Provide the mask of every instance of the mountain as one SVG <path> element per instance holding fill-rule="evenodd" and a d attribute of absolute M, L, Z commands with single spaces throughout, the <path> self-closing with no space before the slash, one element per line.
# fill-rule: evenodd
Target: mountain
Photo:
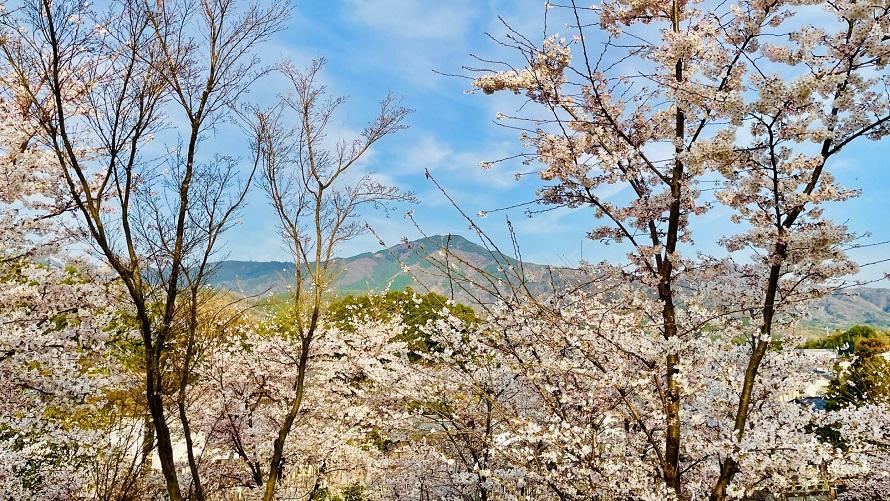
<path fill-rule="evenodd" d="M 360 293 L 412 287 L 418 290 L 431 290 L 450 293 L 450 281 L 443 248 L 449 248 L 447 257 L 452 266 L 451 275 L 458 282 L 469 280 L 490 288 L 497 282 L 486 280 L 485 275 L 501 277 L 501 287 L 519 283 L 518 276 L 525 276 L 527 284 L 533 292 L 543 292 L 553 283 L 562 284 L 578 273 L 568 269 L 520 262 L 472 242 L 459 235 L 437 235 L 418 240 L 402 243 L 377 252 L 367 252 L 355 256 L 335 259 L 337 274 L 334 289 L 340 293 Z M 294 264 L 285 262 L 222 261 L 218 263 L 209 285 L 248 295 L 284 292 L 293 279 Z M 474 301 L 459 285 L 455 285 L 455 298 L 465 302 Z"/>
<path fill-rule="evenodd" d="M 342 294 L 401 289 L 409 286 L 421 291 L 430 290 L 450 294 L 451 286 L 441 249 L 448 247 L 453 277 L 476 282 L 489 288 L 495 285 L 502 288 L 518 282 L 517 276 L 525 276 L 527 285 L 532 292 L 546 292 L 556 283 L 556 287 L 579 281 L 581 277 L 577 271 L 530 263 L 522 263 L 472 242 L 458 235 L 438 235 L 400 244 L 375 252 L 369 252 L 336 260 L 337 276 L 334 287 L 337 292 Z M 802 327 L 815 334 L 860 324 L 871 325 L 878 328 L 890 328 L 890 289 L 859 287 L 839 292 L 816 303 Z M 288 262 L 227 261 L 216 262 L 216 270 L 209 285 L 247 295 L 257 295 L 284 292 L 293 279 L 294 265 Z M 454 290 L 455 299 L 472 304 L 475 300 L 458 285 Z M 486 274 L 502 278 L 500 283 L 485 279 Z"/>
<path fill-rule="evenodd" d="M 890 289 L 882 288 L 859 287 L 839 292 L 816 303 L 811 311 L 805 326 L 815 331 L 829 331 L 857 324 L 870 325 L 874 327 L 883 329 L 890 328 Z"/>

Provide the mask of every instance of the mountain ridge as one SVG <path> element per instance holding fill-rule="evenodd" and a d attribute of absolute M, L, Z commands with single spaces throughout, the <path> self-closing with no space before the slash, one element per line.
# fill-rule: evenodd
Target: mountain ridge
<path fill-rule="evenodd" d="M 572 279 L 572 271 L 564 268 L 523 262 L 520 269 L 517 260 L 475 243 L 460 235 L 434 235 L 413 241 L 400 243 L 387 248 L 334 259 L 339 272 L 333 288 L 339 294 L 358 294 L 410 287 L 442 293 L 450 292 L 449 277 L 442 264 L 444 258 L 435 254 L 447 245 L 456 265 L 452 272 L 470 280 L 482 280 L 482 272 L 503 276 L 502 268 L 513 266 L 514 272 L 524 274 L 533 292 L 543 292 L 549 289 L 553 281 L 564 283 Z M 845 328 L 858 324 L 869 325 L 879 328 L 890 328 L 890 288 L 859 287 L 834 294 L 815 303 L 803 325 L 804 329 L 815 334 Z M 249 296 L 285 292 L 295 271 L 293 263 L 281 261 L 224 260 L 215 263 L 215 272 L 210 281 L 211 286 Z M 455 299 L 471 304 L 474 298 L 455 288 Z"/>

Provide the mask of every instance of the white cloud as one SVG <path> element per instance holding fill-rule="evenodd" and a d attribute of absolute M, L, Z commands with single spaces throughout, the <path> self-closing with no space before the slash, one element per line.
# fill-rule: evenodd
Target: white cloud
<path fill-rule="evenodd" d="M 522 147 L 516 142 L 491 142 L 485 145 L 484 151 L 475 150 L 457 151 L 450 145 L 442 142 L 431 134 L 425 134 L 405 149 L 402 161 L 393 172 L 398 175 L 419 175 L 428 169 L 443 185 L 462 186 L 469 184 L 497 190 L 506 190 L 515 187 L 514 173 L 510 168 L 517 168 L 518 161 L 494 164 L 490 170 L 483 170 L 480 165 L 484 161 L 493 161 L 513 155 Z"/>
<path fill-rule="evenodd" d="M 437 4 L 431 2 L 416 0 L 349 0 L 347 9 L 350 17 L 356 21 L 400 38 L 427 40 L 450 40 L 462 38 L 468 29 L 476 10 L 472 8 L 473 3 L 466 1 L 454 1 Z"/>
<path fill-rule="evenodd" d="M 455 154 L 453 149 L 441 143 L 433 135 L 424 135 L 417 142 L 412 145 L 405 151 L 402 163 L 399 167 L 400 173 L 407 174 L 423 173 L 424 169 L 435 170 L 445 165 L 449 158 Z"/>
<path fill-rule="evenodd" d="M 532 215 L 531 217 L 524 217 L 521 219 L 514 220 L 514 227 L 519 235 L 528 236 L 534 236 L 557 235 L 566 233 L 576 229 L 575 225 L 565 219 L 577 216 L 578 211 L 570 209 L 561 208 Z"/>

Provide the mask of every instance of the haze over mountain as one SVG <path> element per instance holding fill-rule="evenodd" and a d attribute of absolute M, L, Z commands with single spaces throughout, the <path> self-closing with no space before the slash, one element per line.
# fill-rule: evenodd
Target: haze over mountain
<path fill-rule="evenodd" d="M 522 263 L 472 242 L 458 235 L 436 235 L 373 252 L 368 252 L 345 258 L 338 258 L 339 274 L 333 288 L 340 294 L 359 294 L 371 291 L 400 290 L 409 286 L 420 291 L 430 290 L 447 294 L 451 293 L 450 280 L 443 264 L 445 259 L 440 250 L 448 245 L 454 270 L 452 274 L 478 282 L 487 282 L 481 277 L 485 273 L 503 278 L 507 276 L 525 276 L 527 286 L 534 292 L 542 292 L 552 288 L 551 283 L 566 283 L 578 278 L 578 273 L 568 269 L 530 263 Z M 819 333 L 861 324 L 870 325 L 880 328 L 890 328 L 890 289 L 859 287 L 837 293 L 816 303 L 804 325 L 807 330 Z M 239 261 L 227 260 L 219 262 L 211 282 L 212 286 L 247 295 L 285 292 L 293 279 L 294 263 L 274 261 Z M 454 291 L 455 299 L 472 304 L 472 299 L 457 286 Z"/>

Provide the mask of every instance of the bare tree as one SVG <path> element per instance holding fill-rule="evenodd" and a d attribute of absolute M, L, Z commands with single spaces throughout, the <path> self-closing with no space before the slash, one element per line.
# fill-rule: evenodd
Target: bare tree
<path fill-rule="evenodd" d="M 183 402 L 192 353 L 188 349 L 180 371 L 174 375 L 168 368 L 171 339 L 179 333 L 194 335 L 195 321 L 177 325 L 178 319 L 195 319 L 200 287 L 205 283 L 214 246 L 241 206 L 256 162 L 245 182 L 238 184 L 237 159 L 219 157 L 207 162 L 199 152 L 210 129 L 230 118 L 244 93 L 264 72 L 253 49 L 281 28 L 289 10 L 287 6 L 264 8 L 253 5 L 238 7 L 232 0 L 112 1 L 107 15 L 95 15 L 84 1 L 26 0 L 20 8 L 2 16 L 2 55 L 5 63 L 29 98 L 29 112 L 39 121 L 42 141 L 55 155 L 93 245 L 127 288 L 144 346 L 145 393 L 167 490 L 171 500 L 184 499 L 176 470 L 164 387 L 176 386 L 178 417 L 186 441 L 191 480 L 185 496 L 201 500 L 205 497 Z M 177 145 L 160 154 L 150 144 L 154 135 L 171 131 L 170 137 L 180 136 Z"/>
<path fill-rule="evenodd" d="M 256 129 L 257 147 L 261 157 L 263 186 L 279 219 L 279 230 L 293 256 L 295 267 L 294 284 L 291 302 L 295 333 L 300 340 L 301 350 L 289 410 L 282 420 L 275 440 L 265 485 L 264 500 L 271 500 L 282 472 L 285 443 L 301 408 L 311 345 L 319 327 L 324 298 L 336 275 L 335 252 L 341 244 L 364 233 L 367 227 L 357 217 L 364 206 L 384 207 L 394 202 L 415 200 L 413 195 L 379 182 L 370 174 L 360 172 L 359 162 L 377 140 L 405 128 L 404 121 L 410 110 L 400 106 L 391 95 L 380 102 L 378 116 L 352 141 L 342 139 L 331 145 L 327 141 L 327 128 L 345 98 L 328 96 L 325 86 L 317 81 L 325 60 L 316 60 L 303 72 L 288 64 L 281 68 L 293 88 L 293 93 L 285 98 L 269 113 L 257 113 Z M 294 113 L 295 125 L 285 124 L 284 113 Z"/>

